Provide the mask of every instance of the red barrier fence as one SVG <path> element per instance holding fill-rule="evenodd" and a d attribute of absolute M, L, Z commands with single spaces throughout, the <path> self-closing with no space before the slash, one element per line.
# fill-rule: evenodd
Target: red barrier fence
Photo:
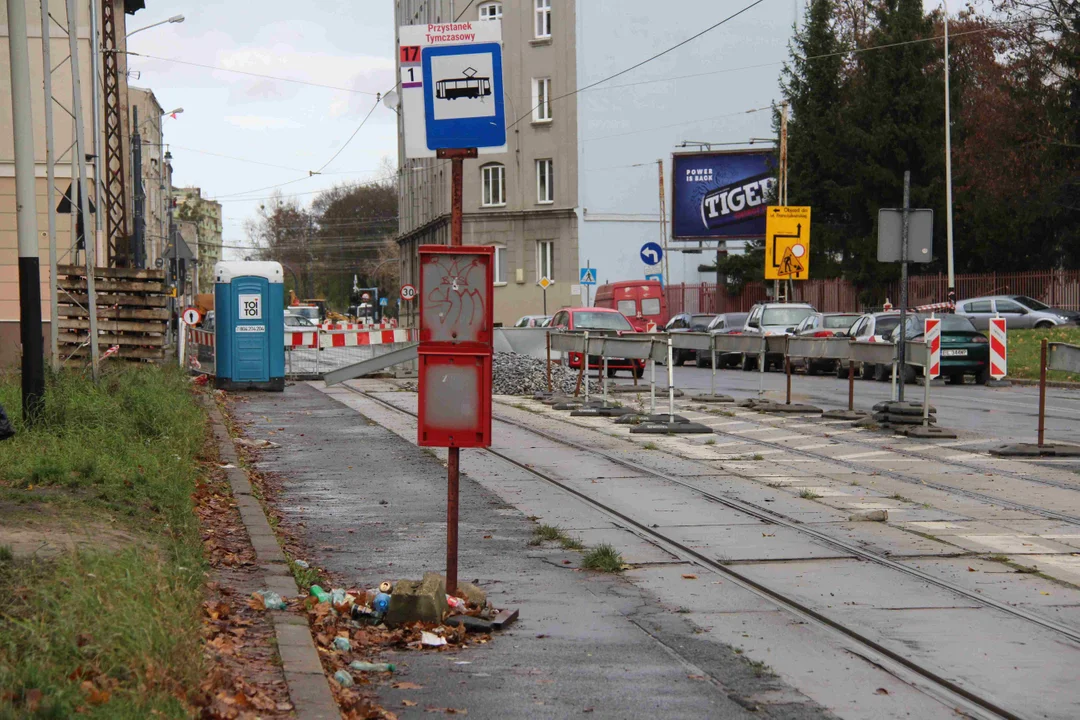
<path fill-rule="evenodd" d="M 1054 270 L 1009 273 L 961 274 L 956 276 L 957 300 L 985 295 L 1014 294 L 1029 296 L 1054 307 L 1080 311 L 1080 270 Z M 746 312 L 756 303 L 768 300 L 765 286 L 760 283 L 749 283 L 739 295 L 722 294 L 717 304 L 715 283 L 673 285 L 666 288 L 669 315 L 684 312 Z M 858 290 L 848 281 L 836 278 L 794 282 L 793 302 L 808 302 L 821 312 L 855 312 L 867 307 L 880 307 L 888 297 L 895 306 L 900 298 L 899 281 L 889 284 L 883 292 L 869 303 L 860 303 Z M 913 276 L 909 278 L 909 305 L 913 306 L 945 301 L 947 289 L 947 276 L 943 274 Z"/>

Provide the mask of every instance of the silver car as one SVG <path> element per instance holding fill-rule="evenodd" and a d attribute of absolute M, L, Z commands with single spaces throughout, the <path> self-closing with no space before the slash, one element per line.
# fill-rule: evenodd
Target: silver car
<path fill-rule="evenodd" d="M 763 335 L 768 336 L 793 334 L 796 327 L 808 316 L 816 311 L 811 305 L 803 303 L 760 303 L 752 307 L 742 330 L 744 335 Z M 744 371 L 756 370 L 759 356 L 743 354 L 741 360 L 741 366 Z M 781 366 L 784 355 L 769 353 L 766 356 L 766 369 L 771 365 Z"/>
<path fill-rule="evenodd" d="M 989 330 L 989 319 L 999 316 L 1007 319 L 1007 327 L 1019 329 L 1028 328 L 1048 328 L 1065 324 L 1075 324 L 1080 318 L 1080 313 L 1051 307 L 1030 297 L 1019 295 L 999 295 L 967 299 L 957 303 L 955 314 L 969 318 L 979 330 Z"/>

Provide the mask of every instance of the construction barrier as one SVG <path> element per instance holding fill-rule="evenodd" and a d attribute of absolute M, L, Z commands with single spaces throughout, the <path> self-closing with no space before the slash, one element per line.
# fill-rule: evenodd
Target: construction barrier
<path fill-rule="evenodd" d="M 393 351 L 418 340 L 418 329 L 360 329 L 324 330 L 320 328 L 312 332 L 285 332 L 286 356 L 286 377 L 292 379 L 320 379 L 327 373 Z"/>

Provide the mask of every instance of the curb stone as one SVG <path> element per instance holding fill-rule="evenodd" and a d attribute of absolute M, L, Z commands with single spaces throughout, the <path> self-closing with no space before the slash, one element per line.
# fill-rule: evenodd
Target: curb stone
<path fill-rule="evenodd" d="M 306 619 L 292 613 L 281 611 L 270 611 L 280 658 L 290 698 L 297 718 L 301 720 L 340 720 L 341 712 L 331 691 Z M 241 518 L 255 551 L 262 586 L 285 597 L 296 597 L 300 592 L 260 503 L 252 494 L 252 487 L 244 470 L 238 467 L 225 469 Z M 224 424 L 220 411 L 214 402 L 210 400 L 208 407 L 214 435 L 222 462 L 234 465 L 239 461 L 235 446 Z"/>

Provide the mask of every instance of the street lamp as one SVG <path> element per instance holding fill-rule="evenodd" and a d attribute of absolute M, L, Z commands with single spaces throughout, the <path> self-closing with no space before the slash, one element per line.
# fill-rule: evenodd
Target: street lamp
<path fill-rule="evenodd" d="M 185 15 L 179 14 L 162 21 L 134 30 L 125 36 L 129 38 L 136 33 L 164 24 L 171 23 L 181 23 L 185 21 Z"/>
<path fill-rule="evenodd" d="M 947 268 L 948 280 L 947 301 L 955 302 L 955 286 L 953 236 L 953 213 L 951 167 L 951 132 L 950 109 L 949 70 L 948 31 L 948 15 L 947 0 L 942 0 L 944 23 L 944 60 L 945 82 L 945 152 L 947 208 L 946 214 L 947 232 Z"/>

